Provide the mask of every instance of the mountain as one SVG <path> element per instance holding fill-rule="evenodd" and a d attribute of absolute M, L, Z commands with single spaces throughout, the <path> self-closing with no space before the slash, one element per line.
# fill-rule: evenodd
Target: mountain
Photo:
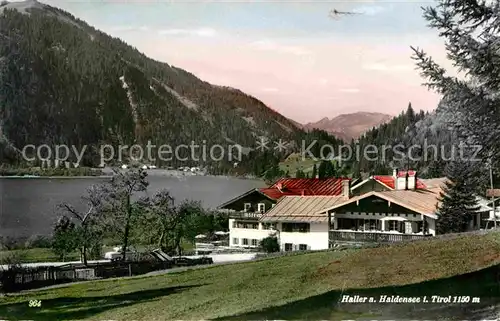
<path fill-rule="evenodd" d="M 308 123 L 304 125 L 304 129 L 320 129 L 328 132 L 346 141 L 351 141 L 351 139 L 357 139 L 362 134 L 368 130 L 378 126 L 388 121 L 394 117 L 390 115 L 381 113 L 357 112 L 358 113 L 343 114 L 331 119 L 326 117 L 314 123 Z"/>
<path fill-rule="evenodd" d="M 0 11 L 0 162 L 8 162 L 26 145 L 68 145 L 80 149 L 87 147 L 83 165 L 96 166 L 102 153 L 98 148 L 104 144 L 131 146 L 137 144 L 145 147 L 149 140 L 153 146 L 168 145 L 176 157 L 159 159 L 153 147 L 153 157 L 158 165 L 205 164 L 216 166 L 232 166 L 237 151 L 230 146 L 239 145 L 246 154 L 256 147 L 256 140 L 263 135 L 272 142 L 281 139 L 292 142 L 305 133 L 292 121 L 273 110 L 257 99 L 236 89 L 212 85 L 177 67 L 151 59 L 122 41 L 95 29 L 69 13 L 33 0 L 13 3 L 1 2 Z M 135 153 L 126 150 L 114 156 L 127 161 Z M 198 147 L 195 157 L 183 144 L 190 146 L 191 142 L 207 148 Z M 212 160 L 221 156 L 223 162 Z"/>

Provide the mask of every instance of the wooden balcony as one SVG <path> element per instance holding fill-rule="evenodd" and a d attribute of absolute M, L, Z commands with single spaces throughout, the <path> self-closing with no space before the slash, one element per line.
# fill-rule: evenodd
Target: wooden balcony
<path fill-rule="evenodd" d="M 248 212 L 240 211 L 238 212 L 233 212 L 229 214 L 229 217 L 232 219 L 237 219 L 254 220 L 256 221 L 260 219 L 263 215 L 263 213 L 255 212 Z"/>
<path fill-rule="evenodd" d="M 397 242 L 419 240 L 431 237 L 433 235 L 405 234 L 388 233 L 378 232 L 373 232 L 351 231 L 353 232 L 345 231 L 341 231 L 331 230 L 329 233 L 329 238 L 330 244 L 336 241 L 358 242 L 375 243 L 393 243 Z"/>

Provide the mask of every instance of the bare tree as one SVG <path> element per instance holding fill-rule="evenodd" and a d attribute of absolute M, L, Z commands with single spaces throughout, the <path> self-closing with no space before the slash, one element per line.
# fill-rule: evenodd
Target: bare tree
<path fill-rule="evenodd" d="M 71 204 L 64 203 L 59 206 L 74 219 L 78 221 L 79 225 L 79 244 L 82 262 L 87 266 L 87 250 L 95 240 L 96 234 L 96 229 L 103 215 L 106 211 L 106 205 L 105 201 L 106 193 L 106 189 L 101 185 L 93 185 L 87 189 L 87 196 L 82 197 L 87 205 L 87 211 L 77 211 Z"/>
<path fill-rule="evenodd" d="M 151 239 L 157 239 L 157 246 L 166 252 L 176 252 L 180 256 L 182 252 L 182 240 L 189 239 L 194 239 L 194 235 L 204 232 L 210 231 L 214 224 L 209 214 L 202 207 L 200 202 L 188 201 L 184 201 L 177 205 L 174 204 L 174 199 L 167 190 L 160 190 L 148 201 L 148 212 L 147 219 L 143 218 L 144 230 L 150 232 L 147 236 Z"/>
<path fill-rule="evenodd" d="M 113 169 L 114 174 L 109 184 L 104 185 L 106 198 L 106 209 L 112 214 L 105 217 L 109 220 L 111 219 L 114 221 L 108 221 L 109 224 L 120 229 L 123 237 L 122 246 L 123 255 L 121 259 L 126 260 L 126 253 L 129 243 L 129 239 L 131 228 L 132 219 L 139 213 L 144 211 L 143 205 L 146 205 L 146 199 L 132 200 L 137 193 L 146 192 L 148 187 L 147 174 L 144 170 L 132 168 L 134 169 L 124 170 Z"/>
<path fill-rule="evenodd" d="M 181 221 L 181 218 L 174 204 L 175 200 L 167 190 L 159 190 L 149 201 L 149 212 L 150 216 L 149 224 L 153 233 L 155 233 L 157 237 L 157 246 L 163 249 L 166 248 L 165 244 L 168 234 L 174 230 Z"/>

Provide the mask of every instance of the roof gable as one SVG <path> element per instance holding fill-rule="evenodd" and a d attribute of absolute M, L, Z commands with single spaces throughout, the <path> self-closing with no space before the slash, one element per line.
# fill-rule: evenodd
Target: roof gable
<path fill-rule="evenodd" d="M 227 207 L 233 203 L 242 199 L 254 193 L 257 193 L 273 201 L 276 201 L 276 199 L 272 198 L 266 194 L 264 193 L 259 189 L 255 188 L 248 191 L 218 206 L 217 209 L 223 209 Z"/>
<path fill-rule="evenodd" d="M 324 213 L 358 201 L 373 196 L 375 196 L 413 211 L 433 218 L 437 218 L 436 213 L 439 206 L 439 194 L 425 190 L 390 190 L 392 191 L 376 192 L 375 191 L 351 198 L 342 202 L 338 203 L 331 207 L 320 211 L 320 213 Z"/>
<path fill-rule="evenodd" d="M 308 222 L 327 222 L 329 216 L 325 213 L 321 212 L 321 210 L 332 206 L 344 199 L 342 196 L 285 196 L 280 199 L 277 204 L 264 215 L 260 220 L 264 222 L 283 221 Z"/>

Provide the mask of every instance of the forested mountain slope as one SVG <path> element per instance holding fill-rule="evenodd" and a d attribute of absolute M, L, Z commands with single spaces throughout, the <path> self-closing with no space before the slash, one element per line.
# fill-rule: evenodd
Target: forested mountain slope
<path fill-rule="evenodd" d="M 292 121 L 272 110 L 258 100 L 238 90 L 212 85 L 181 69 L 148 58 L 137 50 L 121 41 L 95 29 L 66 12 L 31 0 L 22 5 L 5 3 L 0 8 L 0 157 L 9 162 L 16 150 L 28 144 L 39 145 L 44 144 L 53 145 L 62 144 L 79 146 L 88 145 L 93 147 L 93 153 L 86 152 L 85 165 L 96 165 L 99 144 L 146 145 L 149 140 L 155 145 L 169 144 L 173 147 L 193 142 L 208 146 L 238 144 L 243 147 L 254 148 L 258 137 L 265 136 L 271 141 L 280 140 L 292 141 L 305 135 Z M 180 157 L 192 158 L 189 150 L 180 151 Z M 171 165 L 179 165 L 174 161 Z"/>

